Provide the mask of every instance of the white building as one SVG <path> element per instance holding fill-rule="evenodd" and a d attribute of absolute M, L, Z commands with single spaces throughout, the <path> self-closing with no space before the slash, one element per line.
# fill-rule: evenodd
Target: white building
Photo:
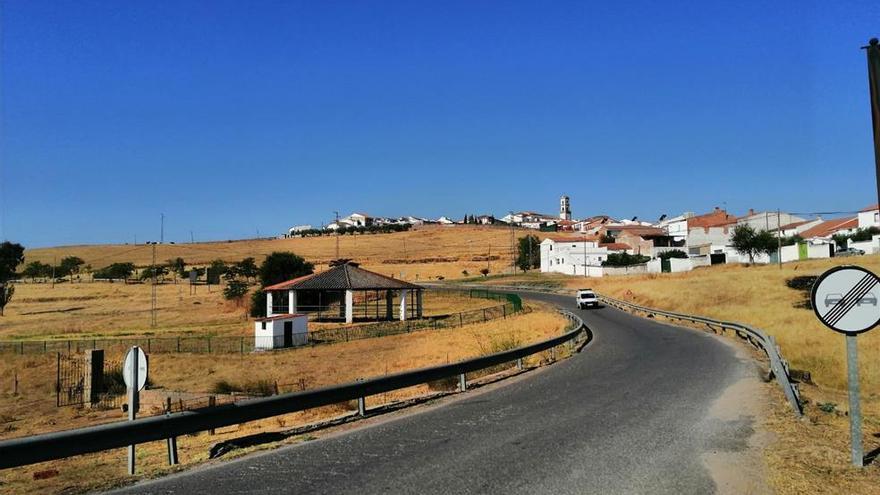
<path fill-rule="evenodd" d="M 880 208 L 876 205 L 872 205 L 861 210 L 858 215 L 858 229 L 865 229 L 871 227 L 880 227 Z"/>
<path fill-rule="evenodd" d="M 781 225 L 783 226 L 807 220 L 788 213 L 773 211 L 756 212 L 750 209 L 747 215 L 737 219 L 737 225 L 748 224 L 757 231 L 763 230 L 774 231 Z"/>
<path fill-rule="evenodd" d="M 540 244 L 541 254 L 540 262 L 541 272 L 549 272 L 585 276 L 601 276 L 602 272 L 601 265 L 608 257 L 608 248 L 599 246 L 599 238 L 594 236 L 584 237 L 548 237 Z"/>
<path fill-rule="evenodd" d="M 457 223 L 453 220 L 452 220 L 445 216 L 441 216 L 437 221 L 438 224 L 445 225 L 453 225 Z"/>
<path fill-rule="evenodd" d="M 291 237 L 296 235 L 304 231 L 311 230 L 313 229 L 312 225 L 299 225 L 289 228 L 288 233 L 288 237 Z"/>
<path fill-rule="evenodd" d="M 308 317 L 303 314 L 283 314 L 255 319 L 255 349 L 265 350 L 303 345 L 308 343 Z"/>

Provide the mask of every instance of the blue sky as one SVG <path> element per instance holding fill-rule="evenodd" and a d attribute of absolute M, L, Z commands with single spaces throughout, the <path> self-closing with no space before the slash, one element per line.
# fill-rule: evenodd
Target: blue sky
<path fill-rule="evenodd" d="M 738 214 L 749 208 L 803 212 L 855 210 L 876 201 L 865 57 L 859 47 L 880 33 L 880 11 L 874 3 L 806 2 L 683 3 L 673 8 L 665 2 L 356 2 L 178 1 L 122 2 L 7 0 L 2 3 L 0 70 L 0 236 L 34 246 L 156 239 L 160 213 L 166 214 L 165 240 L 221 239 L 280 233 L 292 224 L 327 222 L 334 212 L 366 211 L 375 215 L 453 216 L 526 209 L 555 212 L 560 194 L 570 194 L 576 218 L 600 213 L 648 219 L 723 206 Z"/>

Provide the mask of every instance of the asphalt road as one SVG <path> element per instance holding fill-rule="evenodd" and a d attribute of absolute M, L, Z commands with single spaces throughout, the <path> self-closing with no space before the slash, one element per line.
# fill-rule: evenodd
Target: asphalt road
<path fill-rule="evenodd" d="M 714 493 L 717 486 L 702 458 L 710 452 L 743 450 L 753 432 L 749 418 L 721 420 L 711 414 L 710 407 L 726 388 L 744 379 L 757 381 L 754 364 L 739 358 L 731 346 L 710 335 L 657 323 L 607 307 L 579 312 L 595 334 L 593 343 L 582 353 L 522 379 L 433 408 L 317 440 L 282 448 L 132 486 L 118 493 L 356 493 L 360 494 L 539 493 Z M 570 308 L 574 298 L 544 295 L 536 297 Z"/>

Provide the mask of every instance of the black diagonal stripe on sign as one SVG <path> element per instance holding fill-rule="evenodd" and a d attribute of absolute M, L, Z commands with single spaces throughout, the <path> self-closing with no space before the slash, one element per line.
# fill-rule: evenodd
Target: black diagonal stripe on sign
<path fill-rule="evenodd" d="M 831 323 L 832 326 L 837 324 L 849 311 L 859 304 L 861 300 L 877 283 L 876 279 L 875 279 L 865 287 L 861 288 L 847 304 L 847 307 L 844 308 L 843 312 L 836 316 Z"/>
<path fill-rule="evenodd" d="M 832 326 L 836 324 L 854 307 L 859 304 L 862 298 L 877 284 L 877 280 L 873 276 L 867 275 L 871 278 L 867 284 L 859 284 L 856 292 L 851 291 L 848 294 L 852 296 L 846 303 L 842 310 L 832 318 L 829 322 Z"/>
<path fill-rule="evenodd" d="M 870 275 L 866 275 L 861 279 L 844 295 L 840 299 L 831 310 L 826 313 L 823 317 L 827 322 L 835 318 L 838 314 L 845 313 L 844 309 L 849 301 L 852 295 L 860 290 L 863 286 L 868 284 L 873 277 Z"/>

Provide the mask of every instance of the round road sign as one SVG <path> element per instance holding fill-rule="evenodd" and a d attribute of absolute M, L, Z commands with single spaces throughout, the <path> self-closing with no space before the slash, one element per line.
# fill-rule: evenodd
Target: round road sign
<path fill-rule="evenodd" d="M 880 324 L 880 279 L 869 270 L 856 266 L 839 266 L 825 272 L 816 281 L 811 292 L 811 303 L 815 313 L 821 322 L 833 330 L 847 334 L 856 334 L 865 332 Z"/>
<path fill-rule="evenodd" d="M 137 377 L 138 385 L 137 390 L 139 391 L 143 389 L 146 383 L 148 372 L 148 368 L 147 357 L 141 348 L 137 347 L 138 357 L 138 368 Z M 125 383 L 128 388 L 132 387 L 130 380 L 134 347 L 126 355 L 123 366 L 123 376 Z"/>

